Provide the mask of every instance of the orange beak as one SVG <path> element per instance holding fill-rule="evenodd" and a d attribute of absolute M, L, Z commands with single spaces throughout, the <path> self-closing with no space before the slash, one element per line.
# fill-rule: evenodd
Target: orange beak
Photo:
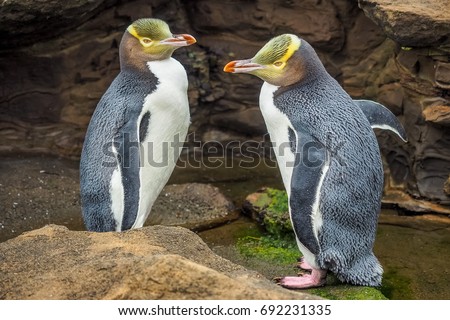
<path fill-rule="evenodd" d="M 160 43 L 173 46 L 175 47 L 179 47 L 188 46 L 193 44 L 197 42 L 195 38 L 191 35 L 187 34 L 181 34 L 177 35 L 173 35 L 173 37 L 162 40 Z"/>
<path fill-rule="evenodd" d="M 246 60 L 238 60 L 232 61 L 225 65 L 224 69 L 223 70 L 224 72 L 235 73 L 248 73 L 255 70 L 261 69 L 265 68 L 263 67 L 265 66 L 252 62 L 251 58 Z"/>

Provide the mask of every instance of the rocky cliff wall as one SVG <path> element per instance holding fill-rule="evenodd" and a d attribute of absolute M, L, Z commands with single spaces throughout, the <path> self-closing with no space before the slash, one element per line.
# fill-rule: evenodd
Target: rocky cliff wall
<path fill-rule="evenodd" d="M 191 132 L 195 132 L 195 138 L 202 141 L 261 140 L 267 131 L 257 106 L 261 81 L 253 77 L 226 74 L 222 72 L 223 65 L 231 59 L 250 57 L 272 36 L 287 32 L 299 34 L 315 47 L 327 69 L 353 97 L 374 99 L 388 106 L 405 126 L 409 139 L 408 144 L 404 144 L 388 133 L 378 133 L 386 164 L 386 202 L 398 203 L 410 210 L 432 210 L 449 213 L 450 199 L 450 129 L 450 67 L 449 56 L 450 14 L 445 0 L 430 1 L 404 0 L 394 2 L 385 0 L 373 1 L 329 0 L 279 1 L 178 0 L 174 1 L 154 0 L 121 1 L 117 0 L 80 0 L 67 3 L 54 0 L 38 1 L 8 0 L 0 4 L 0 152 L 44 152 L 75 159 L 79 157 L 86 128 L 97 102 L 119 70 L 118 46 L 122 33 L 132 20 L 142 17 L 158 17 L 167 21 L 174 32 L 189 32 L 197 37 L 198 45 L 177 51 L 175 55 L 186 67 L 190 81 L 189 94 L 192 118 Z"/>

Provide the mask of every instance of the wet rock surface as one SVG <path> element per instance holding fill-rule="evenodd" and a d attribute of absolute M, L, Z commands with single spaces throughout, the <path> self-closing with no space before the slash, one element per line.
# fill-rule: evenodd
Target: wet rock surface
<path fill-rule="evenodd" d="M 23 232 L 42 227 L 48 224 L 56 224 L 70 226 L 71 229 L 83 230 L 84 226 L 81 216 L 79 190 L 79 173 L 77 164 L 72 161 L 47 157 L 29 157 L 25 156 L 19 157 L 0 157 L 0 242 L 4 241 L 19 235 Z"/>
<path fill-rule="evenodd" d="M 50 157 L 22 156 L 0 157 L 0 232 L 0 242 L 14 237 L 25 231 L 29 231 L 50 224 L 57 224 L 66 226 L 73 230 L 85 230 L 80 207 L 78 162 Z M 238 214 L 232 201 L 221 192 L 218 188 L 206 183 L 183 183 L 179 184 L 170 184 L 165 187 L 154 205 L 146 225 L 159 225 L 182 226 L 195 230 L 200 230 L 226 223 L 237 218 Z"/>
<path fill-rule="evenodd" d="M 177 185 L 167 185 L 163 190 L 160 196 L 153 206 L 152 211 L 146 225 L 182 226 L 194 230 L 200 230 L 210 228 L 230 221 L 238 218 L 240 212 L 235 208 L 234 204 L 221 193 L 218 188 L 208 184 L 192 183 Z"/>
<path fill-rule="evenodd" d="M 76 162 L 56 158 L 23 156 L 19 158 L 0 159 L 0 207 L 2 211 L 0 215 L 0 243 L 16 237 L 24 231 L 37 229 L 49 224 L 61 224 L 72 230 L 84 230 L 78 200 L 78 171 Z M 449 271 L 447 264 L 449 237 L 449 218 L 443 215 L 401 216 L 398 211 L 382 212 L 376 244 L 376 251 L 382 262 L 389 291 L 384 295 L 393 299 L 441 299 L 448 296 Z M 281 178 L 276 167 L 259 166 L 251 169 L 238 167 L 228 168 L 215 168 L 200 167 L 176 168 L 168 188 L 173 184 L 186 188 L 185 182 L 193 181 L 202 182 L 200 189 L 215 191 L 213 187 L 206 185 L 212 183 L 218 187 L 227 197 L 219 196 L 215 199 L 222 199 L 225 206 L 230 198 L 240 208 L 246 195 L 266 185 L 282 189 Z M 234 220 L 221 226 L 199 232 L 199 234 L 215 253 L 248 269 L 257 271 L 269 280 L 279 276 L 296 274 L 295 259 L 287 265 L 272 261 L 266 262 L 241 255 L 235 245 L 237 239 L 246 235 L 260 237 L 258 225 L 241 216 L 238 220 Z M 356 289 L 340 285 L 335 286 L 330 280 L 331 288 L 320 292 L 320 296 L 335 299 L 368 299 L 364 288 Z M 127 239 L 126 244 L 115 241 L 115 235 L 105 238 L 105 243 L 110 241 L 122 248 L 137 248 L 145 239 L 139 237 Z M 68 256 L 76 257 L 76 252 L 64 252 L 65 243 L 61 243 L 50 257 L 56 259 L 61 251 Z M 66 236 L 67 230 L 54 236 L 60 237 L 71 247 L 74 239 Z M 104 247 L 97 250 L 105 250 L 105 260 L 114 250 L 110 247 Z M 144 269 L 139 263 L 136 271 L 146 274 L 154 269 Z M 204 193 L 200 198 L 195 191 L 192 199 L 201 203 Z M 111 266 L 107 273 L 122 276 L 121 271 L 113 271 Z M 41 263 L 38 257 L 31 258 L 33 253 L 28 251 L 28 257 L 37 263 Z M 167 258 L 173 263 L 185 266 L 179 259 Z M 17 252 L 8 251 L 8 255 L 20 255 L 23 247 Z M 39 242 L 42 237 L 40 232 L 38 237 L 32 237 Z M 186 250 L 183 243 L 176 242 L 181 246 L 181 250 Z M 97 261 L 104 260 L 98 255 Z M 4 278 L 13 276 L 3 274 Z M 83 236 L 90 233 L 80 232 Z M 30 251 L 36 248 L 30 245 Z M 70 272 L 79 272 L 75 268 Z M 61 285 L 53 282 L 56 287 Z M 258 192 L 254 198 L 262 193 Z M 129 270 L 134 268 L 128 265 Z M 134 297 L 130 292 L 129 297 Z"/>
<path fill-rule="evenodd" d="M 282 289 L 257 273 L 248 270 L 214 254 L 200 238 L 189 230 L 179 227 L 154 226 L 121 233 L 93 233 L 69 230 L 63 226 L 49 225 L 0 244 L 0 298 L 5 299 L 169 299 L 177 300 L 188 299 L 309 299 L 318 297 L 309 294 Z"/>

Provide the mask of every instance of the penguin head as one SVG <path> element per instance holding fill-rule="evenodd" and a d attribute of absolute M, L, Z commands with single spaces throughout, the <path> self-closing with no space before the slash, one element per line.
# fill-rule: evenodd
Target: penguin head
<path fill-rule="evenodd" d="M 135 21 L 128 27 L 125 33 L 123 42 L 124 50 L 128 56 L 140 57 L 147 61 L 162 60 L 169 58 L 176 49 L 184 46 L 188 46 L 195 43 L 196 39 L 192 36 L 188 34 L 180 34 L 176 35 L 171 32 L 167 23 L 159 19 L 147 18 L 143 18 Z"/>
<path fill-rule="evenodd" d="M 229 62 L 224 68 L 224 72 L 237 73 L 246 73 L 254 75 L 271 84 L 279 86 L 288 86 L 304 80 L 313 74 L 312 69 L 316 69 L 321 64 L 317 56 L 312 48 L 307 42 L 292 34 L 283 34 L 272 39 L 259 50 L 253 58 L 244 60 L 237 60 Z"/>

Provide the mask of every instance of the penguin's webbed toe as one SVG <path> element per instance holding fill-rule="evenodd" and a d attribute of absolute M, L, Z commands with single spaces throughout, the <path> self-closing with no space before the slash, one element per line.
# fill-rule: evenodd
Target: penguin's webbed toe
<path fill-rule="evenodd" d="M 278 279 L 277 283 L 282 286 L 289 289 L 303 289 L 316 287 L 320 287 L 326 285 L 326 280 L 327 270 L 319 270 L 313 269 L 311 274 L 305 274 L 301 276 L 297 277 L 285 277 Z"/>

